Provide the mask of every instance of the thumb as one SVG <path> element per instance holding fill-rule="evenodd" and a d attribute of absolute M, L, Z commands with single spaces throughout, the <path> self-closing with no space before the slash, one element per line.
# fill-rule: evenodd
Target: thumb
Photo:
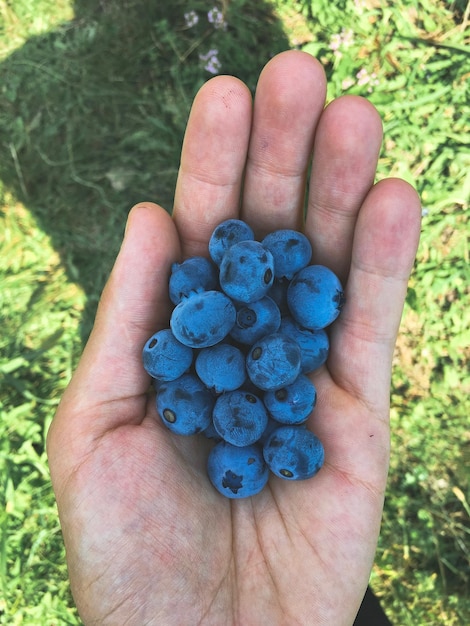
<path fill-rule="evenodd" d="M 95 324 L 76 371 L 64 394 L 49 434 L 49 447 L 63 434 L 76 442 L 81 441 L 85 446 L 108 430 L 124 424 L 140 423 L 145 414 L 146 394 L 149 387 L 149 378 L 142 366 L 141 354 L 144 343 L 152 333 L 168 324 L 170 305 L 168 297 L 168 278 L 172 263 L 180 257 L 179 239 L 173 220 L 164 209 L 152 203 L 142 203 L 133 207 L 129 214 L 124 240 L 99 303 Z"/>
<path fill-rule="evenodd" d="M 113 359 L 114 381 L 110 395 L 115 400 L 116 384 L 121 385 L 121 394 L 143 393 L 148 388 L 148 377 L 142 375 L 141 353 L 144 343 L 152 333 L 168 324 L 171 303 L 168 298 L 168 279 L 172 263 L 179 259 L 180 250 L 177 232 L 173 221 L 166 211 L 157 205 L 149 203 L 142 203 L 133 207 L 129 214 L 123 243 L 108 281 L 101 297 L 93 330 L 83 356 L 86 360 L 90 351 L 93 355 L 95 367 L 100 374 L 109 367 L 109 360 Z M 104 389 L 104 401 L 108 392 Z M 122 373 L 122 378 L 116 379 Z"/>

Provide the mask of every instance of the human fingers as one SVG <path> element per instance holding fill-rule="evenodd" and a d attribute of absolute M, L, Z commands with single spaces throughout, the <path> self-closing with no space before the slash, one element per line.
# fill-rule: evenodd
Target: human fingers
<path fill-rule="evenodd" d="M 419 239 L 421 210 L 419 197 L 412 186 L 400 179 L 386 179 L 375 185 L 366 197 L 358 216 L 353 240 L 350 272 L 346 287 L 346 303 L 341 315 L 332 329 L 331 348 L 328 367 L 334 381 L 378 415 L 388 413 L 391 362 L 407 289 L 408 280 L 413 266 Z"/>
<path fill-rule="evenodd" d="M 302 229 L 307 174 L 316 126 L 324 106 L 326 90 L 326 78 L 321 64 L 309 54 L 298 51 L 288 51 L 275 56 L 265 67 L 260 76 L 255 95 L 253 125 L 248 154 L 242 206 L 242 216 L 252 226 L 259 237 L 277 228 Z"/>
<path fill-rule="evenodd" d="M 226 76 L 218 76 L 205 83 L 196 96 L 191 110 L 183 143 L 180 167 L 175 192 L 173 217 L 181 239 L 183 257 L 207 254 L 207 243 L 211 233 L 217 224 L 225 219 L 238 216 L 241 189 L 252 117 L 252 99 L 248 88 L 237 78 Z"/>
<path fill-rule="evenodd" d="M 382 136 L 382 125 L 379 115 L 373 105 L 363 98 L 355 96 L 343 96 L 330 103 L 325 109 L 320 119 L 315 138 L 306 223 L 306 231 L 311 240 L 313 248 L 313 262 L 324 264 L 338 274 L 342 280 L 346 280 L 350 263 L 354 229 L 359 209 L 374 181 Z"/>
<path fill-rule="evenodd" d="M 391 363 L 410 273 L 413 265 L 419 238 L 421 209 L 419 199 L 414 189 L 402 180 L 388 178 L 374 186 L 368 194 L 358 215 L 352 250 L 351 268 L 346 286 L 346 302 L 342 312 L 331 328 L 329 357 L 326 368 L 321 368 L 314 373 L 313 380 L 318 390 L 318 402 L 312 418 L 312 426 L 324 445 L 326 453 L 325 473 L 321 473 L 320 481 L 328 492 L 343 490 L 343 503 L 347 503 L 348 515 L 355 516 L 368 529 L 367 535 L 372 542 L 378 529 L 387 476 L 390 443 L 389 432 L 389 408 Z M 326 515 L 335 517 L 337 502 L 325 502 Z M 349 502 L 346 493 L 352 496 Z M 359 492 L 353 486 L 360 487 Z"/>

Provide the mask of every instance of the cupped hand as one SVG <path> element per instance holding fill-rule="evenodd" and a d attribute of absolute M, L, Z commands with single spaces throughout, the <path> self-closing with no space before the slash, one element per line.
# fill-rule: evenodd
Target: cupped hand
<path fill-rule="evenodd" d="M 354 620 L 370 575 L 380 524 L 389 458 L 389 398 L 391 361 L 408 281 L 419 237 L 420 202 L 413 188 L 397 178 L 374 182 L 382 135 L 381 121 L 373 105 L 360 97 L 342 96 L 325 107 L 326 80 L 320 64 L 308 54 L 290 50 L 271 59 L 261 74 L 254 103 L 246 86 L 234 77 L 220 76 L 208 81 L 196 96 L 185 135 L 172 217 L 157 205 L 142 202 L 131 210 L 123 244 L 101 300 L 92 334 L 51 426 L 48 439 L 50 467 L 65 542 L 72 592 L 85 625 L 235 625 L 239 626 L 350 625 Z M 255 497 L 233 501 L 218 495 L 206 476 L 205 464 L 209 443 L 201 437 L 177 437 L 161 424 L 141 361 L 142 345 L 153 332 L 168 325 L 170 310 L 167 283 L 172 262 L 206 252 L 211 230 L 224 219 L 239 216 L 250 223 L 259 238 L 278 228 L 304 229 L 313 246 L 313 262 L 327 265 L 340 276 L 345 286 L 346 305 L 332 328 L 329 362 L 313 375 L 319 399 L 308 425 L 325 444 L 325 465 L 313 479 L 294 483 L 271 477 L 267 487 Z M 303 214 L 306 192 L 309 205 L 305 220 Z"/>

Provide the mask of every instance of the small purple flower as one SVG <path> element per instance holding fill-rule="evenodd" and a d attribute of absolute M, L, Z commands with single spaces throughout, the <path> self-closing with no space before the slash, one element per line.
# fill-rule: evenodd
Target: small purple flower
<path fill-rule="evenodd" d="M 366 68 L 362 68 L 356 75 L 357 81 L 358 86 L 364 86 L 368 85 L 367 92 L 372 93 L 374 87 L 379 85 L 380 83 L 376 73 L 375 72 L 369 73 Z"/>
<path fill-rule="evenodd" d="M 342 49 L 351 47 L 354 43 L 354 34 L 352 30 L 343 28 L 340 33 L 336 33 L 331 37 L 329 47 L 333 52 L 335 56 L 339 59 L 343 56 Z"/>
<path fill-rule="evenodd" d="M 190 11 L 185 13 L 184 16 L 185 21 L 187 28 L 191 28 L 197 24 L 199 20 L 199 15 L 198 17 L 197 13 L 193 10 Z"/>
<path fill-rule="evenodd" d="M 205 62 L 204 69 L 212 74 L 218 74 L 220 70 L 221 66 L 221 62 L 218 58 L 218 49 L 210 49 L 207 53 L 198 55 L 201 61 Z"/>
<path fill-rule="evenodd" d="M 217 29 L 221 29 L 226 30 L 227 24 L 225 21 L 223 13 L 217 7 L 213 7 L 207 14 L 208 21 Z"/>

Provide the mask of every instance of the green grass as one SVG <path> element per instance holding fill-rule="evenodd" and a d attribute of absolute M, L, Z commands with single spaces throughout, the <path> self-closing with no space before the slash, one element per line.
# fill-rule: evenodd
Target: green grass
<path fill-rule="evenodd" d="M 79 624 L 68 587 L 62 542 L 48 472 L 44 446 L 46 430 L 87 336 L 99 296 L 121 238 L 127 211 L 133 203 L 145 199 L 157 200 L 170 211 L 186 117 L 195 91 L 210 76 L 199 56 L 217 48 L 221 72 L 239 75 L 254 91 L 259 71 L 268 57 L 292 45 L 320 57 L 329 78 L 329 98 L 352 92 L 369 97 L 382 114 L 386 134 L 377 177 L 398 175 L 414 183 L 421 195 L 424 209 L 422 237 L 397 346 L 392 389 L 392 458 L 382 532 L 371 582 L 397 626 L 470 624 L 470 434 L 468 419 L 470 329 L 468 309 L 469 273 L 468 224 L 470 190 L 469 5 L 466 1 L 410 0 L 339 0 L 276 0 L 274 5 L 237 0 L 226 2 L 228 30 L 212 28 L 205 16 L 213 4 L 201 1 L 158 3 L 148 0 L 76 0 L 0 0 L 0 317 L 0 473 L 2 488 L 0 519 L 0 623 L 34 625 Z M 185 25 L 184 11 L 196 9 L 200 22 L 190 29 Z"/>
<path fill-rule="evenodd" d="M 50 489 L 45 448 L 45 435 L 54 411 L 80 351 L 79 327 L 85 301 L 85 294 L 68 279 L 48 236 L 41 230 L 29 212 L 6 193 L 2 207 L 2 267 L 0 273 L 0 310 L 2 330 L 0 342 L 0 495 L 2 506 L 0 513 L 0 624 L 77 624 L 68 588 L 62 542 L 53 496 Z"/>

